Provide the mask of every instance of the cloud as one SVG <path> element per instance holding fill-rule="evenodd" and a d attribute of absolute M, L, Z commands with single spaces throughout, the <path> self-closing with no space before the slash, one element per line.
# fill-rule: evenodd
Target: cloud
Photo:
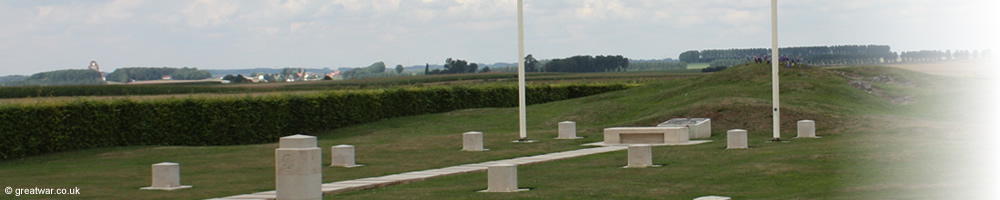
<path fill-rule="evenodd" d="M 202 28 L 200 27 L 216 26 L 230 21 L 230 17 L 234 16 L 239 8 L 238 1 L 224 1 L 202 0 L 195 0 L 195 1 L 187 5 L 182 12 L 187 19 L 190 26 Z"/>

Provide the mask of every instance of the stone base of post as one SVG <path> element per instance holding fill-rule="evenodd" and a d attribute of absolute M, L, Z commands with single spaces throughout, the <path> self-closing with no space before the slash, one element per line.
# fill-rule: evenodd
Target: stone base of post
<path fill-rule="evenodd" d="M 180 185 L 180 169 L 178 163 L 162 162 L 164 163 L 152 164 L 152 183 L 151 187 L 144 187 L 139 189 L 144 190 L 165 190 L 169 191 L 189 188 L 193 187 L 189 185 Z"/>
<path fill-rule="evenodd" d="M 797 122 L 797 138 L 818 138 L 815 133 L 815 122 L 812 120 L 801 120 Z"/>
<path fill-rule="evenodd" d="M 463 147 L 462 151 L 488 151 L 484 147 L 484 138 L 482 132 L 464 132 L 463 135 Z"/>
<path fill-rule="evenodd" d="M 331 163 L 330 167 L 342 167 L 351 168 L 365 166 L 355 163 L 355 147 L 351 145 L 338 145 L 331 147 Z"/>
<path fill-rule="evenodd" d="M 519 189 L 517 186 L 517 165 L 513 164 L 498 164 L 494 165 L 488 166 L 488 189 L 478 192 L 515 192 L 528 191 L 528 189 Z"/>
<path fill-rule="evenodd" d="M 735 129 L 727 131 L 727 149 L 747 149 L 748 147 L 747 131 L 742 129 Z"/>
<path fill-rule="evenodd" d="M 652 157 L 651 150 L 652 146 L 647 144 L 637 144 L 633 145 L 628 145 L 628 165 L 622 168 L 642 168 L 659 167 L 662 165 L 653 165 L 652 161 Z"/>
<path fill-rule="evenodd" d="M 566 121 L 562 122 L 558 122 L 558 137 L 554 139 L 579 139 L 583 137 L 577 137 L 577 134 L 576 123 L 571 121 Z"/>

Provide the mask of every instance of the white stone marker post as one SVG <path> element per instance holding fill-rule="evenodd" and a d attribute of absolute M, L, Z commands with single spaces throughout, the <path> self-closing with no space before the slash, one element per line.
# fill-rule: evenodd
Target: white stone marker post
<path fill-rule="evenodd" d="M 144 190 L 167 190 L 167 191 L 190 188 L 193 186 L 187 185 L 180 185 L 180 169 L 178 163 L 164 162 L 162 163 L 152 164 L 152 183 L 151 187 L 144 187 L 139 189 Z"/>
<path fill-rule="evenodd" d="M 467 132 L 463 133 L 463 151 L 485 151 L 489 149 L 484 149 L 483 144 L 483 133 L 481 132 Z"/>
<path fill-rule="evenodd" d="M 315 136 L 299 135 L 295 135 L 280 138 L 279 143 L 279 148 L 275 150 L 276 186 L 276 192 L 277 200 L 318 200 L 322 199 L 322 192 L 321 188 L 322 180 L 322 167 L 321 150 L 317 145 L 317 140 Z"/>
<path fill-rule="evenodd" d="M 555 139 L 578 139 L 583 137 L 577 137 L 576 134 L 576 123 L 572 121 L 564 121 L 558 123 L 558 137 Z"/>
<path fill-rule="evenodd" d="M 732 198 L 723 196 L 706 196 L 702 197 L 696 198 L 693 200 L 732 200 Z"/>
<path fill-rule="evenodd" d="M 798 134 L 797 137 L 800 138 L 818 138 L 815 134 L 815 122 L 812 120 L 801 120 L 797 122 L 797 130 Z"/>
<path fill-rule="evenodd" d="M 513 164 L 497 164 L 495 165 L 488 166 L 488 189 L 480 192 L 515 192 L 526 191 L 529 189 L 519 189 L 517 185 L 517 165 Z"/>
<path fill-rule="evenodd" d="M 363 166 L 364 165 L 359 165 L 355 163 L 355 147 L 352 145 L 339 145 L 331 147 L 331 167 L 345 167 L 350 168 Z"/>
<path fill-rule="evenodd" d="M 727 131 L 727 145 L 728 143 L 727 149 L 744 149 L 748 148 L 748 146 L 747 131 L 742 129 L 735 129 Z"/>
<path fill-rule="evenodd" d="M 638 168 L 657 167 L 657 165 L 653 165 L 652 162 L 651 145 L 643 144 L 637 144 L 633 145 L 628 145 L 628 165 L 624 168 Z"/>

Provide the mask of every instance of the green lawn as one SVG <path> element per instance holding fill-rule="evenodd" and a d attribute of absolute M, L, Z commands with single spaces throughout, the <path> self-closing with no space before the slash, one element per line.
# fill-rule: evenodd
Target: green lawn
<path fill-rule="evenodd" d="M 532 191 L 511 194 L 475 193 L 486 188 L 486 173 L 473 173 L 446 177 L 379 189 L 352 192 L 324 197 L 330 199 L 686 199 L 710 195 L 732 196 L 738 199 L 961 199 L 968 196 L 963 189 L 971 183 L 954 178 L 968 176 L 957 163 L 970 158 L 954 153 L 973 138 L 945 134 L 959 119 L 937 119 L 937 115 L 952 116 L 934 105 L 955 101 L 949 97 L 969 91 L 938 89 L 953 84 L 955 80 L 875 67 L 836 69 L 791 69 L 782 71 L 782 135 L 790 142 L 770 143 L 770 79 L 766 65 L 753 65 L 732 68 L 712 75 L 683 79 L 657 80 L 638 88 L 528 107 L 529 137 L 540 142 L 528 144 L 511 143 L 517 136 L 516 108 L 486 108 L 398 118 L 317 133 L 324 152 L 324 165 L 329 165 L 329 146 L 344 144 L 356 145 L 357 162 L 367 166 L 358 168 L 323 168 L 324 183 L 584 148 L 581 144 L 600 141 L 602 128 L 617 126 L 650 126 L 674 117 L 712 117 L 713 143 L 690 146 L 654 147 L 654 162 L 665 167 L 645 169 L 621 169 L 626 163 L 626 151 L 620 151 L 519 167 L 519 185 Z M 200 199 L 274 190 L 274 144 L 215 147 L 119 147 L 59 153 L 0 162 L 0 186 L 65 188 L 80 187 L 81 195 L 39 195 L 21 196 L 16 199 Z M 886 95 L 921 94 L 917 101 L 903 106 L 851 87 L 838 71 L 854 72 L 864 76 L 891 74 L 900 79 L 928 82 L 914 87 L 884 84 Z M 182 182 L 195 188 L 176 191 L 139 191 L 150 184 L 150 165 L 161 162 L 181 163 Z M 751 150 L 725 150 L 725 129 L 749 129 Z M 484 131 L 486 152 L 461 152 L 461 132 Z M 795 120 L 816 119 L 818 139 L 794 139 Z M 555 140 L 557 123 L 566 120 L 577 121 L 580 140 Z M 967 104 L 947 104 L 961 107 Z"/>

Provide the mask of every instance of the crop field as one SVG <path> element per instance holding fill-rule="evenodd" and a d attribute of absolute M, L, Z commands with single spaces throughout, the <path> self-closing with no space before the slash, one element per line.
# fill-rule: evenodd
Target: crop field
<path fill-rule="evenodd" d="M 347 89 L 355 89 L 388 88 L 402 86 L 442 85 L 459 85 L 493 83 L 517 83 L 517 73 L 486 73 L 484 74 L 457 74 L 418 76 L 411 76 L 335 81 L 321 81 L 278 83 L 232 84 L 205 84 L 207 82 L 155 84 L 155 81 L 132 85 L 112 85 L 100 86 L 96 85 L 72 86 L 40 86 L 0 87 L 0 100 L 5 99 L 32 98 L 36 101 L 41 98 L 62 97 L 88 97 L 99 96 L 108 97 L 129 96 L 155 96 L 146 98 L 171 97 L 186 97 L 192 94 L 211 94 L 238 95 L 249 94 L 312 91 Z M 546 83 L 556 82 L 569 83 L 610 82 L 623 82 L 640 83 L 652 81 L 684 78 L 702 75 L 697 73 L 639 72 L 630 73 L 588 73 L 584 74 L 562 73 L 528 73 L 525 80 L 529 82 Z M 52 101 L 43 99 L 40 101 Z"/>
<path fill-rule="evenodd" d="M 700 69 L 698 70 L 709 67 L 709 64 L 711 63 L 690 63 L 687 68 L 690 69 Z"/>
<path fill-rule="evenodd" d="M 770 69 L 765 65 L 745 65 L 706 75 L 649 74 L 645 73 L 589 74 L 535 74 L 528 78 L 537 84 L 593 82 L 640 83 L 637 87 L 578 98 L 535 104 L 527 107 L 529 137 L 539 142 L 526 144 L 509 142 L 518 137 L 517 109 L 508 107 L 475 108 L 392 118 L 308 133 L 317 136 L 324 156 L 323 165 L 329 165 L 329 145 L 350 144 L 357 147 L 357 162 L 367 166 L 356 168 L 323 168 L 323 182 L 348 180 L 585 148 L 582 144 L 601 141 L 604 127 L 649 126 L 677 117 L 707 117 L 712 119 L 712 142 L 703 145 L 653 147 L 653 162 L 664 167 L 645 169 L 623 169 L 627 158 L 625 150 L 518 167 L 519 186 L 533 190 L 516 193 L 476 193 L 486 188 L 486 173 L 471 173 L 394 186 L 325 196 L 324 199 L 688 199 L 712 195 L 729 196 L 735 199 L 957 199 L 980 198 L 991 189 L 982 185 L 996 182 L 983 174 L 993 167 L 990 151 L 982 149 L 992 137 L 977 124 L 990 120 L 987 114 L 963 112 L 988 108 L 995 98 L 977 91 L 987 90 L 981 79 L 961 79 L 881 66 L 830 68 L 781 68 L 782 130 L 786 142 L 768 142 L 771 135 Z M 16 199 L 203 199 L 274 190 L 274 153 L 277 143 L 224 146 L 179 146 L 163 145 L 108 147 L 53 153 L 0 161 L 0 186 L 27 187 L 80 188 L 81 195 L 27 195 Z M 476 77 L 443 75 L 436 80 L 366 80 L 343 85 L 313 85 L 293 83 L 271 88 L 354 88 L 378 88 L 402 85 L 425 87 L 455 87 L 471 83 L 510 84 L 509 74 Z M 137 190 L 150 184 L 150 164 L 173 161 L 181 164 L 182 183 L 195 188 L 173 191 L 153 191 Z M 484 131 L 486 152 L 461 152 L 461 132 Z M 728 129 L 745 129 L 749 131 L 750 150 L 725 150 Z M 816 120 L 819 139 L 795 139 L 795 121 L 803 119 Z M 554 140 L 559 121 L 577 121 L 579 140 Z M 878 90 L 868 91 L 849 84 L 852 80 L 867 81 L 890 76 L 892 81 L 868 82 Z M 245 88 L 232 84 L 220 88 Z M 263 92 L 291 92 L 295 89 Z"/>

